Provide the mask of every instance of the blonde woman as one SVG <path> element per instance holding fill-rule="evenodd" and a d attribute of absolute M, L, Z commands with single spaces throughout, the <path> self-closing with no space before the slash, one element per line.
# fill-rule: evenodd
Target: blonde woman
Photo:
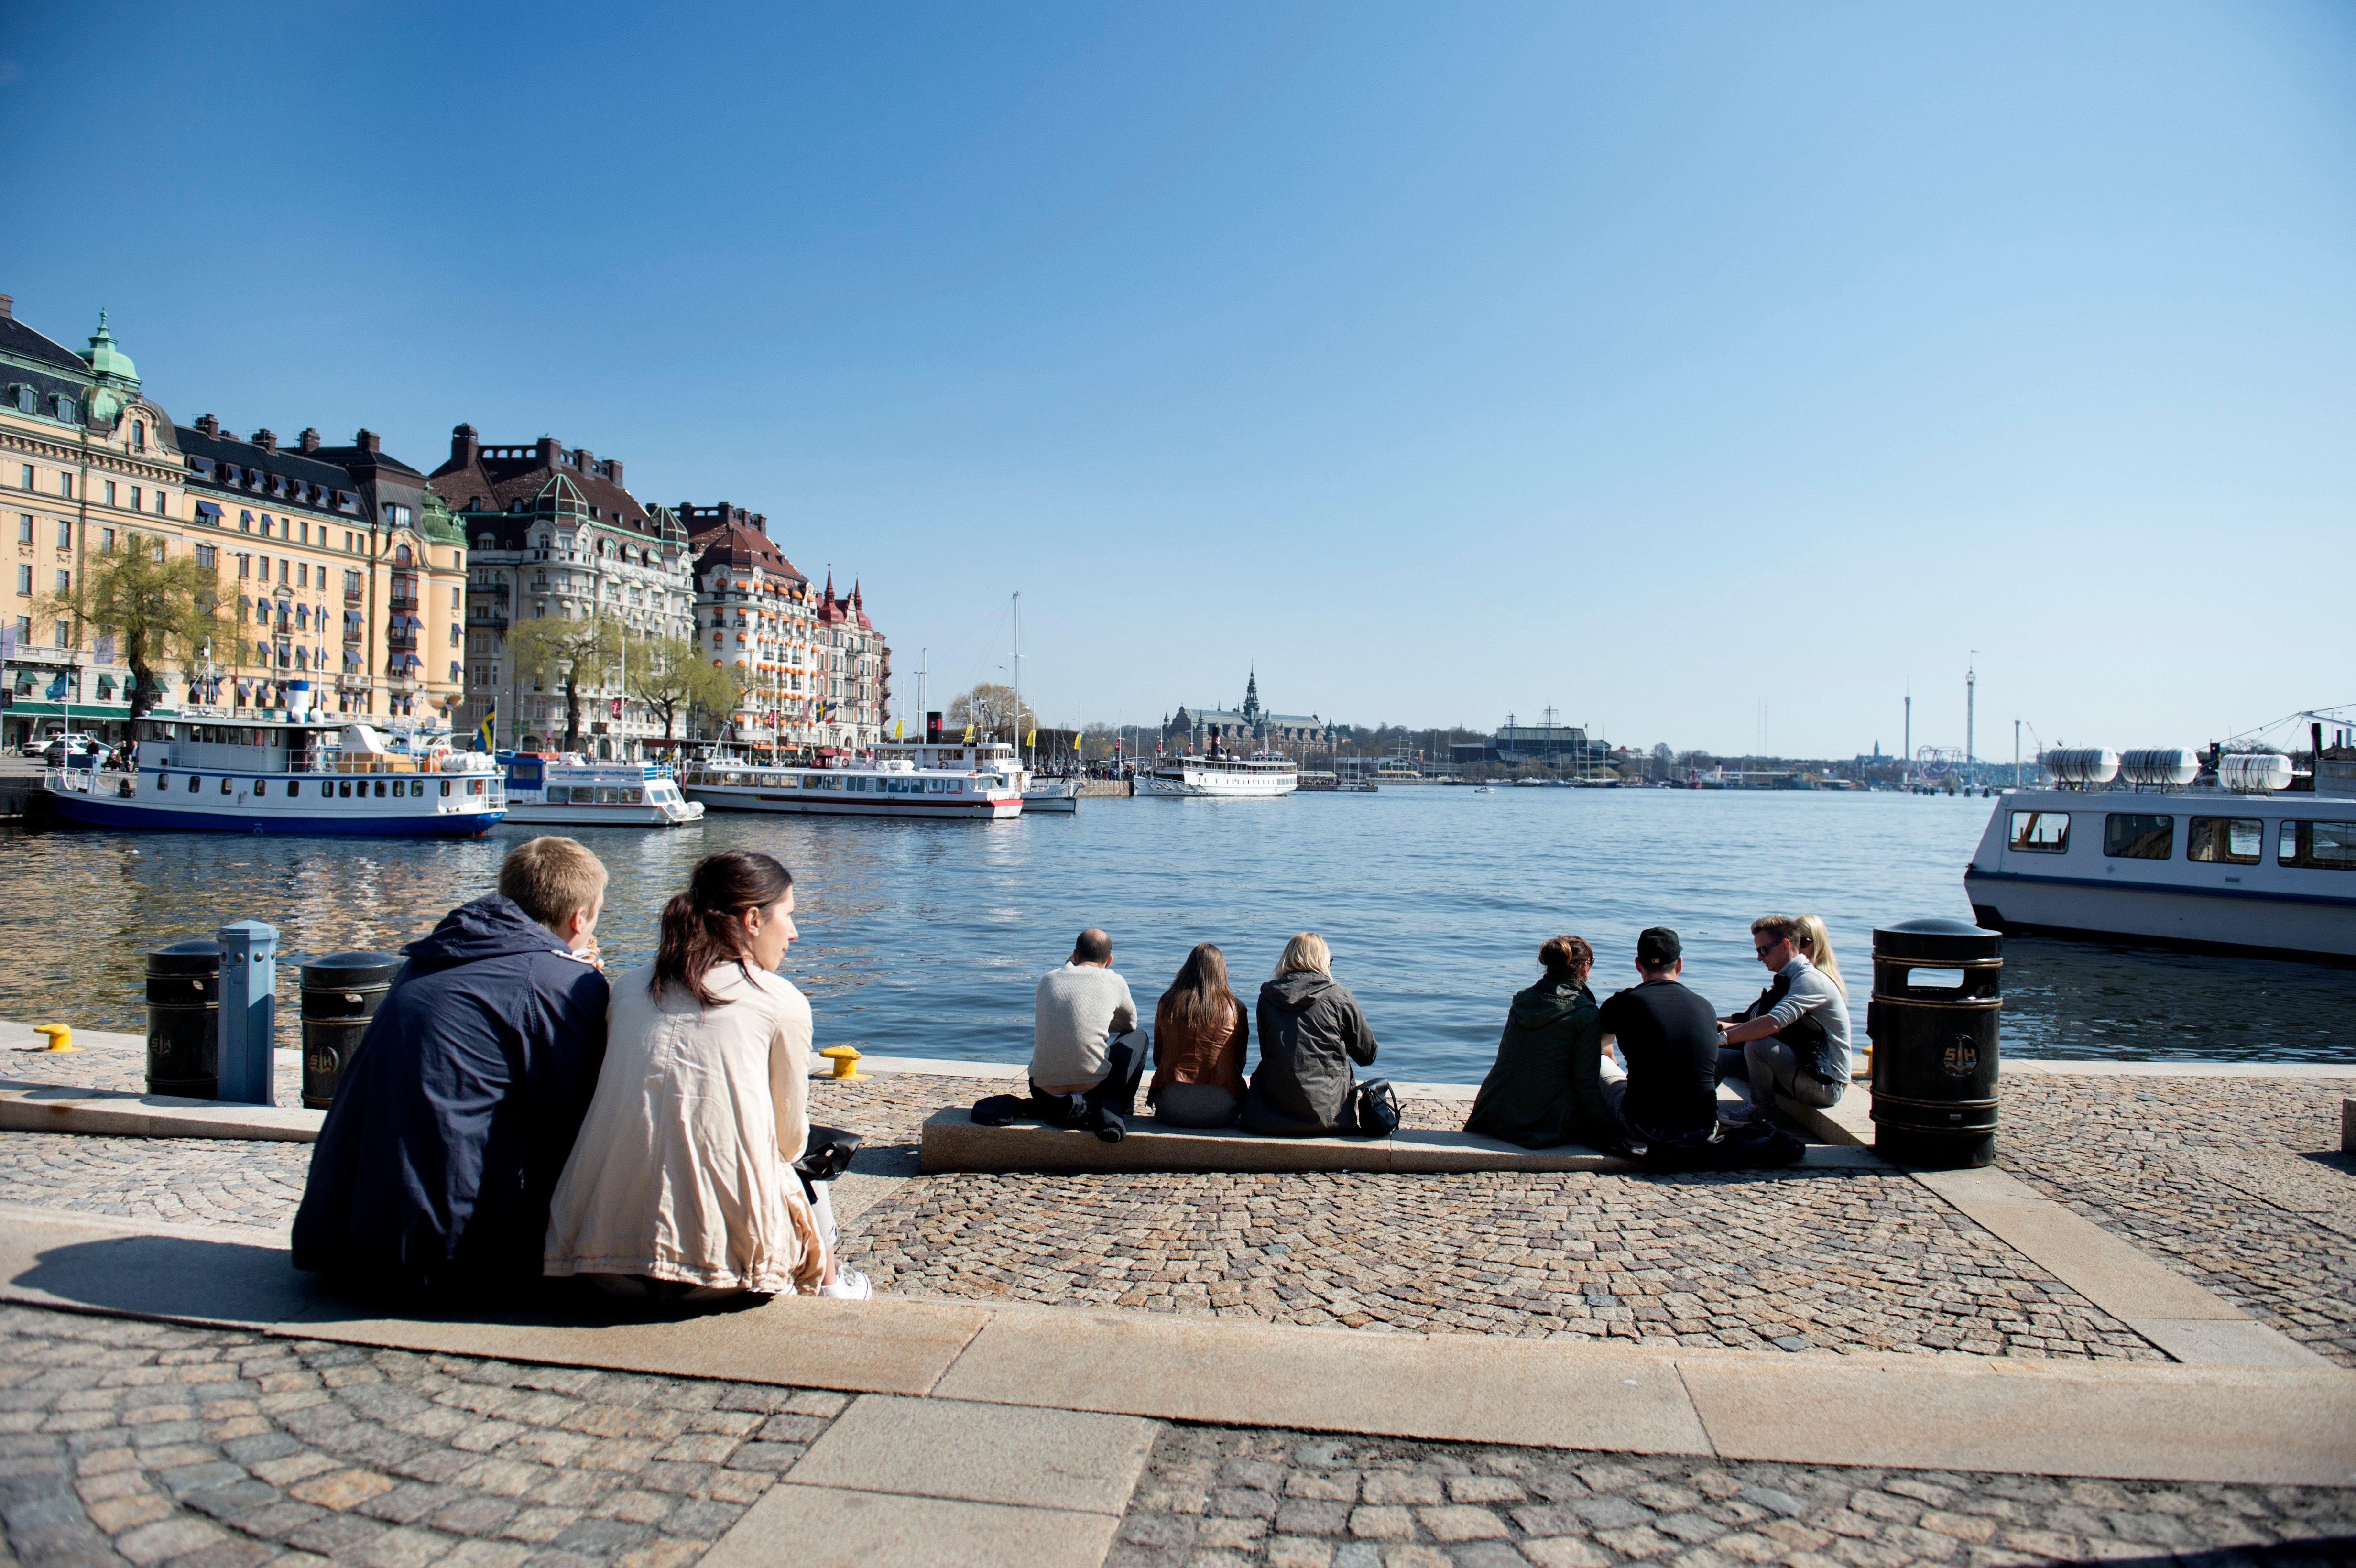
<path fill-rule="evenodd" d="M 1257 1008 L 1261 1056 L 1244 1103 L 1243 1124 L 1248 1130 L 1280 1136 L 1314 1136 L 1356 1134 L 1353 1064 L 1372 1065 L 1378 1046 L 1355 997 L 1332 976 L 1329 944 L 1316 933 L 1301 933 L 1289 940 L 1271 979 L 1261 987 Z"/>
<path fill-rule="evenodd" d="M 1814 914 L 1804 914 L 1796 917 L 1799 928 L 1795 943 L 1798 951 L 1809 958 L 1814 967 L 1833 981 L 1846 997 L 1846 984 L 1840 972 L 1827 927 L 1821 917 Z"/>

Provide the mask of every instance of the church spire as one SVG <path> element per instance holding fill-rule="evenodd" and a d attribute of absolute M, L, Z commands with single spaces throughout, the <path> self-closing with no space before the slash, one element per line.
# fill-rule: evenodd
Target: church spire
<path fill-rule="evenodd" d="M 1260 707 L 1257 690 L 1256 671 L 1255 667 L 1248 676 L 1247 694 L 1241 710 L 1247 720 L 1256 720 L 1258 715 Z"/>

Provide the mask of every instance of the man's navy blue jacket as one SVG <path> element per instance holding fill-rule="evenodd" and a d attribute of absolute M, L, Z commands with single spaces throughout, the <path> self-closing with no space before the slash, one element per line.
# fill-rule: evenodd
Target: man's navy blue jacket
<path fill-rule="evenodd" d="M 605 978 L 509 899 L 493 894 L 452 911 L 430 936 L 406 947 L 407 962 L 345 1071 L 318 1139 L 292 1234 L 294 1266 L 411 1285 L 490 1284 L 539 1276 L 552 1194 L 588 1108 L 604 1053 L 608 993 Z"/>

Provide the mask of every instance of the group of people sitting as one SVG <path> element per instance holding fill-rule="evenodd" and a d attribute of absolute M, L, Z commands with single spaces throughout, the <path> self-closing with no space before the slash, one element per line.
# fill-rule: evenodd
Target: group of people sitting
<path fill-rule="evenodd" d="M 293 1231 L 294 1264 L 358 1284 L 466 1302 L 545 1276 L 584 1278 L 611 1296 L 658 1305 L 691 1305 L 800 1292 L 864 1299 L 867 1280 L 840 1264 L 826 1180 L 840 1168 L 819 1158 L 808 1110 L 812 1013 L 806 997 L 775 971 L 797 933 L 791 873 L 767 854 L 729 851 L 704 858 L 664 910 L 655 958 L 609 982 L 599 964 L 594 936 L 607 878 L 602 863 L 574 839 L 542 836 L 515 847 L 502 864 L 498 892 L 460 906 L 417 943 L 345 1071 L 321 1131 Z"/>
<path fill-rule="evenodd" d="M 1633 958 L 1638 982 L 1599 1004 L 1589 986 L 1595 953 L 1580 935 L 1554 936 L 1539 947 L 1540 980 L 1513 998 L 1497 1056 L 1473 1104 L 1465 1129 L 1537 1149 L 1576 1143 L 1608 1150 L 1673 1149 L 1708 1145 L 1720 1136 L 1719 1083 L 1739 1082 L 1755 1103 L 1781 1094 L 1819 1108 L 1836 1104 L 1850 1079 L 1850 1028 L 1846 994 L 1828 932 L 1819 917 L 1771 915 L 1751 923 L 1753 950 L 1772 981 L 1746 1009 L 1726 1018 L 1685 983 L 1678 933 L 1656 926 L 1639 934 Z M 1396 1125 L 1396 1101 L 1384 1083 L 1359 1083 L 1352 1068 L 1374 1063 L 1378 1047 L 1358 1002 L 1333 976 L 1329 944 L 1314 932 L 1292 936 L 1249 1013 L 1229 986 L 1224 953 L 1210 943 L 1194 946 L 1157 1007 L 1149 1041 L 1127 982 L 1113 967 L 1110 937 L 1095 928 L 1081 933 L 1068 962 L 1038 982 L 1028 1095 L 994 1095 L 973 1107 L 974 1120 L 994 1125 L 1026 1117 L 1090 1130 L 1109 1142 L 1124 1138 L 1149 1060 L 1153 1071 L 1145 1096 L 1159 1125 L 1309 1136 L 1381 1135 Z M 1260 1039 L 1259 1061 L 1247 1081 L 1245 1069 L 1255 1016 Z"/>

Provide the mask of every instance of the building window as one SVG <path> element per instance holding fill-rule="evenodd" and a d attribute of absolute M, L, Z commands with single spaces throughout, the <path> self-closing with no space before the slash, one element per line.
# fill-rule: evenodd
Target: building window
<path fill-rule="evenodd" d="M 20 468 L 20 488 L 29 492 L 36 487 L 36 473 L 32 464 L 22 464 Z"/>
<path fill-rule="evenodd" d="M 114 481 L 105 481 L 104 485 L 104 504 L 111 507 L 117 505 L 117 486 Z"/>
<path fill-rule="evenodd" d="M 29 515 L 20 514 L 18 535 L 20 544 L 29 545 L 34 542 L 34 517 Z"/>
<path fill-rule="evenodd" d="M 102 529 L 102 552 L 110 554 L 113 551 L 115 541 L 115 530 L 110 528 Z M 211 547 L 204 547 L 209 550 Z"/>
<path fill-rule="evenodd" d="M 19 595 L 29 597 L 33 592 L 32 577 L 33 568 L 28 564 L 20 564 L 17 569 L 17 592 Z"/>
<path fill-rule="evenodd" d="M 74 494 L 74 476 L 70 473 L 61 473 L 59 476 L 60 488 L 59 493 L 63 498 L 71 499 Z"/>
<path fill-rule="evenodd" d="M 305 562 L 298 562 L 296 587 L 308 587 L 309 565 Z"/>
<path fill-rule="evenodd" d="M 71 584 L 71 575 L 70 570 L 59 569 L 56 573 L 56 591 L 58 595 L 61 597 L 68 595 L 70 592 Z"/>
<path fill-rule="evenodd" d="M 166 493 L 160 490 L 155 495 L 155 513 L 159 516 L 167 515 L 167 498 Z"/>
<path fill-rule="evenodd" d="M 409 546 L 403 544 L 396 547 L 393 555 L 394 564 L 405 567 L 412 564 L 412 555 Z"/>
<path fill-rule="evenodd" d="M 145 437 L 145 426 L 144 421 L 134 421 L 132 428 L 132 444 L 134 450 L 144 450 L 146 443 Z"/>
<path fill-rule="evenodd" d="M 55 623 L 54 635 L 56 647 L 59 649 L 67 649 L 72 646 L 70 624 L 66 621 L 60 620 Z"/>
<path fill-rule="evenodd" d="M 196 563 L 200 569 L 209 571 L 217 570 L 217 554 L 216 548 L 210 545 L 200 544 L 195 547 L 194 552 Z"/>
<path fill-rule="evenodd" d="M 402 528 L 408 526 L 411 518 L 411 510 L 408 507 L 389 502 L 381 505 L 380 510 L 385 526 L 389 528 Z"/>
<path fill-rule="evenodd" d="M 72 546 L 72 525 L 70 520 L 61 519 L 58 525 L 58 533 L 57 545 L 59 549 L 70 549 Z"/>
<path fill-rule="evenodd" d="M 130 498 L 129 510 L 139 511 L 144 508 L 143 490 L 141 486 L 134 485 L 130 487 Z"/>
<path fill-rule="evenodd" d="M 347 570 L 344 574 L 344 591 L 348 595 L 358 596 L 361 591 L 361 575 L 359 571 Z"/>
<path fill-rule="evenodd" d="M 241 579 L 249 578 L 252 574 L 252 557 L 241 552 L 237 557 L 238 566 L 238 576 Z"/>
<path fill-rule="evenodd" d="M 59 420 L 70 422 L 77 418 L 77 404 L 71 397 L 59 394 L 54 400 L 55 415 Z"/>

